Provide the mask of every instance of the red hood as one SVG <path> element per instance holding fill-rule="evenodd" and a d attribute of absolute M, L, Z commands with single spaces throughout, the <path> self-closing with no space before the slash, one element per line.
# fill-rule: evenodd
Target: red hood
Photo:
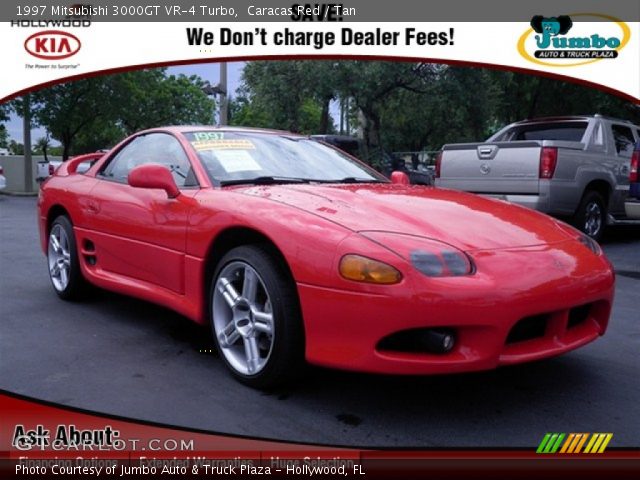
<path fill-rule="evenodd" d="M 561 242 L 571 237 L 567 229 L 551 218 L 537 212 L 503 202 L 466 193 L 442 189 L 386 184 L 359 184 L 355 185 L 285 185 L 242 187 L 234 190 L 240 193 L 264 198 L 300 209 L 334 222 L 354 231 L 381 231 L 408 234 L 430 238 L 445 242 L 464 250 L 511 248 Z"/>

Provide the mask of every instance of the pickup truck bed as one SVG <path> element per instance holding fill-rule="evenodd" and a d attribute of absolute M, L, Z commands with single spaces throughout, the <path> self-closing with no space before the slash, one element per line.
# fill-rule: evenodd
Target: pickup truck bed
<path fill-rule="evenodd" d="M 605 224 L 630 221 L 625 209 L 625 202 L 629 195 L 629 177 L 631 152 L 635 143 L 639 138 L 638 127 L 627 122 L 596 116 L 592 117 L 559 117 L 524 121 L 509 125 L 483 143 L 448 144 L 443 147 L 437 163 L 435 184 L 440 187 L 457 189 L 499 198 L 560 217 L 571 217 L 578 228 L 595 238 L 600 238 Z"/>

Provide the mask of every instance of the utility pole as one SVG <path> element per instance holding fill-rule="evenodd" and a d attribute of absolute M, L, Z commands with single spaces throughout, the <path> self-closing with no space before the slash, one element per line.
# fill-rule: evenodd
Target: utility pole
<path fill-rule="evenodd" d="M 33 186 L 33 170 L 31 150 L 31 122 L 30 99 L 30 94 L 25 94 L 23 98 L 23 132 L 24 154 L 24 192 L 32 192 Z"/>
<path fill-rule="evenodd" d="M 220 125 L 228 125 L 228 105 L 227 82 L 227 62 L 220 62 L 220 77 L 219 88 L 221 92 L 220 95 Z"/>

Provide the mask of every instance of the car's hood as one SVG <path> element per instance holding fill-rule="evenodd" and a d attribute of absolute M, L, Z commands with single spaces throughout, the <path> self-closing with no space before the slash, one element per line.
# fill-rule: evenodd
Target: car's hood
<path fill-rule="evenodd" d="M 545 215 L 500 201 L 446 189 L 386 184 L 355 184 L 351 185 L 286 185 L 242 187 L 233 190 L 247 195 L 256 196 L 303 210 L 341 225 L 354 231 L 381 231 L 408 234 L 430 238 L 445 242 L 464 250 L 507 248 L 555 243 L 567 240 L 571 235 L 565 226 Z"/>

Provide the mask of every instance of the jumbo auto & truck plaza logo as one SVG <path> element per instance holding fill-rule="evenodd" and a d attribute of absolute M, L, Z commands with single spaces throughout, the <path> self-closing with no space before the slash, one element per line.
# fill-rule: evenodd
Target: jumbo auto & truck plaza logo
<path fill-rule="evenodd" d="M 522 57 L 531 62 L 542 65 L 559 67 L 576 66 L 591 63 L 602 60 L 618 58 L 622 49 L 626 46 L 630 38 L 630 27 L 624 22 L 611 16 L 591 13 L 563 15 L 548 17 L 537 15 L 531 19 L 530 26 L 520 37 L 517 45 L 518 51 Z"/>

